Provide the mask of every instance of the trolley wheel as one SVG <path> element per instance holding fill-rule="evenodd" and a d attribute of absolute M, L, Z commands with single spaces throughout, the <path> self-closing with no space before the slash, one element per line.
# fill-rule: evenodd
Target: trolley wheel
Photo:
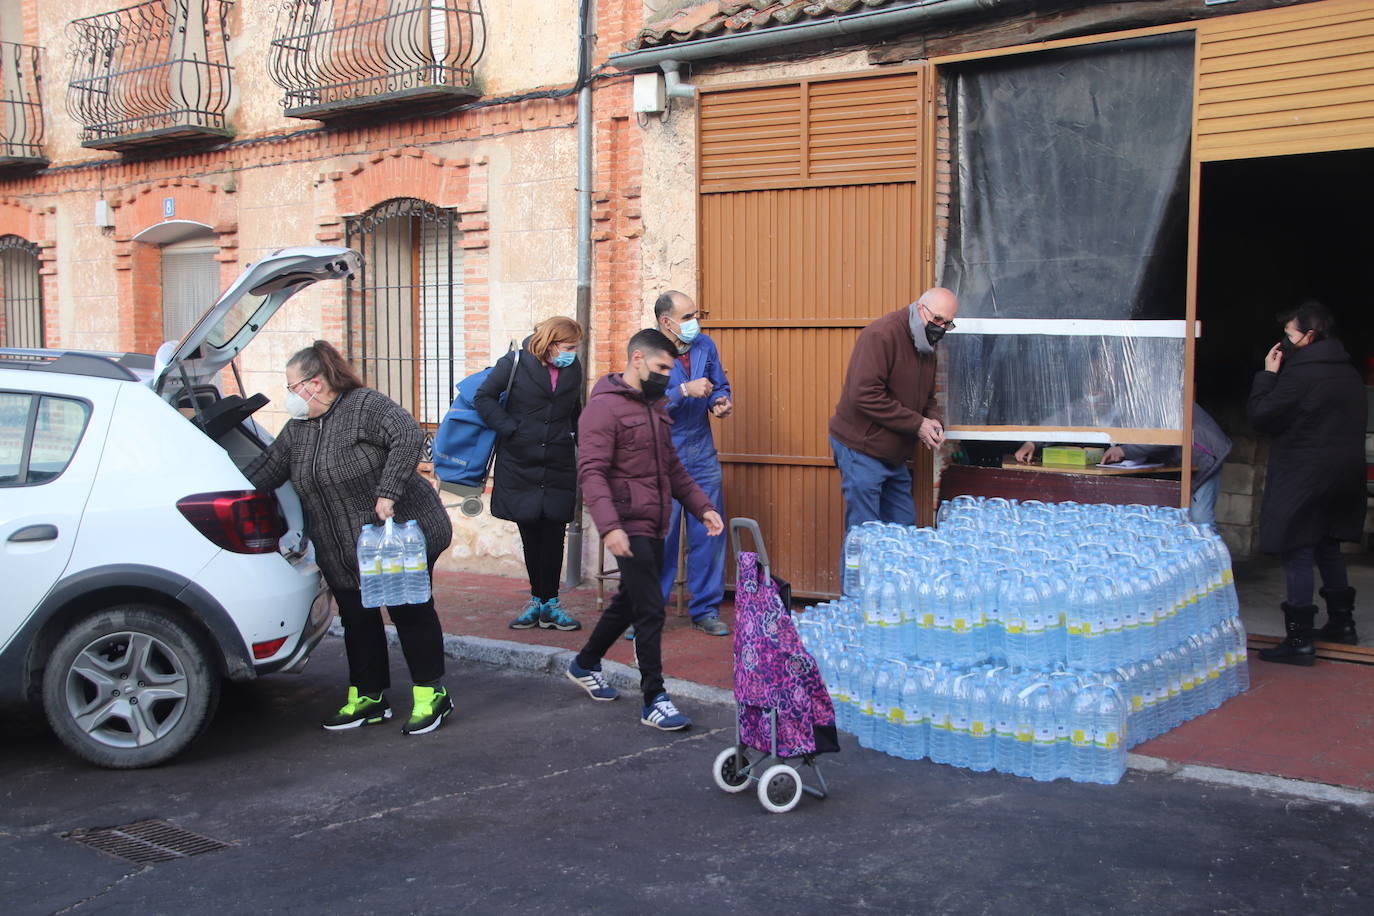
<path fill-rule="evenodd" d="M 799 774 L 794 768 L 786 764 L 776 764 L 766 769 L 759 779 L 758 790 L 759 801 L 766 810 L 772 813 L 786 813 L 796 806 L 802 795 L 802 782 Z"/>
<path fill-rule="evenodd" d="M 716 785 L 725 792 L 734 794 L 745 791 L 749 785 L 749 776 L 739 771 L 750 762 L 742 750 L 732 746 L 722 751 L 715 759 L 713 766 L 713 775 Z"/>

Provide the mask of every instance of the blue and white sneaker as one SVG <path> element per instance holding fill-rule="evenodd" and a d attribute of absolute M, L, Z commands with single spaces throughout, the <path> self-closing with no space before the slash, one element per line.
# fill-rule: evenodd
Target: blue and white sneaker
<path fill-rule="evenodd" d="M 691 720 L 679 712 L 666 693 L 660 693 L 651 704 L 643 707 L 641 723 L 661 730 L 672 731 L 684 729 L 691 725 Z"/>
<path fill-rule="evenodd" d="M 567 613 L 561 606 L 559 598 L 556 597 L 543 602 L 539 613 L 538 626 L 547 629 L 552 628 L 561 631 L 575 631 L 581 629 L 581 624 Z"/>
<path fill-rule="evenodd" d="M 583 669 L 576 663 L 575 658 L 570 661 L 566 676 L 585 690 L 593 700 L 602 701 L 611 701 L 617 699 L 619 693 L 615 688 L 611 687 L 600 669 L 592 670 Z"/>
<path fill-rule="evenodd" d="M 519 615 L 508 624 L 509 629 L 531 629 L 539 626 L 542 607 L 541 599 L 531 597 L 528 603 Z"/>

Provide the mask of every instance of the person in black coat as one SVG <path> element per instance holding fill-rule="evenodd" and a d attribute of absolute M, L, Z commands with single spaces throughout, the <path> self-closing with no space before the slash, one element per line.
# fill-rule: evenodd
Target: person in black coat
<path fill-rule="evenodd" d="M 559 316 L 540 322 L 521 347 L 499 360 L 474 397 L 474 406 L 485 423 L 499 435 L 490 512 L 496 517 L 516 522 L 521 535 L 531 592 L 529 603 L 509 625 L 513 630 L 539 627 L 570 631 L 582 628 L 558 603 L 566 524 L 574 518 L 576 495 L 576 429 L 583 396 L 583 373 L 575 354 L 584 334 L 579 324 L 569 317 Z M 504 405 L 500 399 L 514 371 L 515 377 Z"/>
<path fill-rule="evenodd" d="M 1282 606 L 1287 637 L 1283 643 L 1259 653 L 1264 660 L 1308 666 L 1314 663 L 1313 637 L 1354 645 L 1358 641 L 1353 621 L 1355 591 L 1350 586 L 1339 542 L 1361 540 L 1365 507 L 1364 432 L 1367 409 L 1363 381 L 1342 344 L 1329 335 L 1334 322 L 1330 312 L 1318 302 L 1308 302 L 1284 317 L 1283 338 L 1267 353 L 1264 370 L 1256 374 L 1248 403 L 1252 425 L 1272 438 L 1260 524 L 1260 549 L 1283 556 L 1287 599 Z M 1317 609 L 1312 602 L 1314 561 L 1321 574 L 1329 622 L 1319 631 L 1312 630 Z"/>

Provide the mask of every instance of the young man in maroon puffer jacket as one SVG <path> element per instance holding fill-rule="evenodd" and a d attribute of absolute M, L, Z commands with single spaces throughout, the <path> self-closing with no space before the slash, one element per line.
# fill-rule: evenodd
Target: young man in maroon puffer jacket
<path fill-rule="evenodd" d="M 673 344 L 658 330 L 640 330 L 627 346 L 628 365 L 623 373 L 611 373 L 599 379 L 579 420 L 579 481 L 587 507 L 609 551 L 617 558 L 621 584 L 580 652 L 570 664 L 567 675 L 595 700 L 610 701 L 619 696 L 601 673 L 601 658 L 632 623 L 635 628 L 637 657 L 644 694 L 641 723 L 664 730 L 685 729 L 691 721 L 677 710 L 664 689 L 660 645 L 665 616 L 660 580 L 663 563 L 663 543 L 671 516 L 671 500 L 676 499 L 703 524 L 710 536 L 720 536 L 724 525 L 718 512 L 683 467 L 672 444 L 664 396 L 672 361 Z"/>

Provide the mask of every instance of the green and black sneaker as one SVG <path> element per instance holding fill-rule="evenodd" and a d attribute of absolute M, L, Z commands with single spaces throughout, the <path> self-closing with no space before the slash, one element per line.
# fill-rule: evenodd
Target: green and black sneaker
<path fill-rule="evenodd" d="M 402 729 L 404 735 L 422 734 L 436 730 L 443 724 L 443 720 L 455 709 L 445 687 L 434 688 L 415 685 L 413 689 L 413 706 L 411 716 Z"/>
<path fill-rule="evenodd" d="M 380 724 L 392 716 L 391 705 L 382 693 L 375 696 L 360 696 L 356 687 L 349 686 L 347 702 L 337 712 L 321 723 L 326 730 L 341 730 L 370 725 Z"/>

